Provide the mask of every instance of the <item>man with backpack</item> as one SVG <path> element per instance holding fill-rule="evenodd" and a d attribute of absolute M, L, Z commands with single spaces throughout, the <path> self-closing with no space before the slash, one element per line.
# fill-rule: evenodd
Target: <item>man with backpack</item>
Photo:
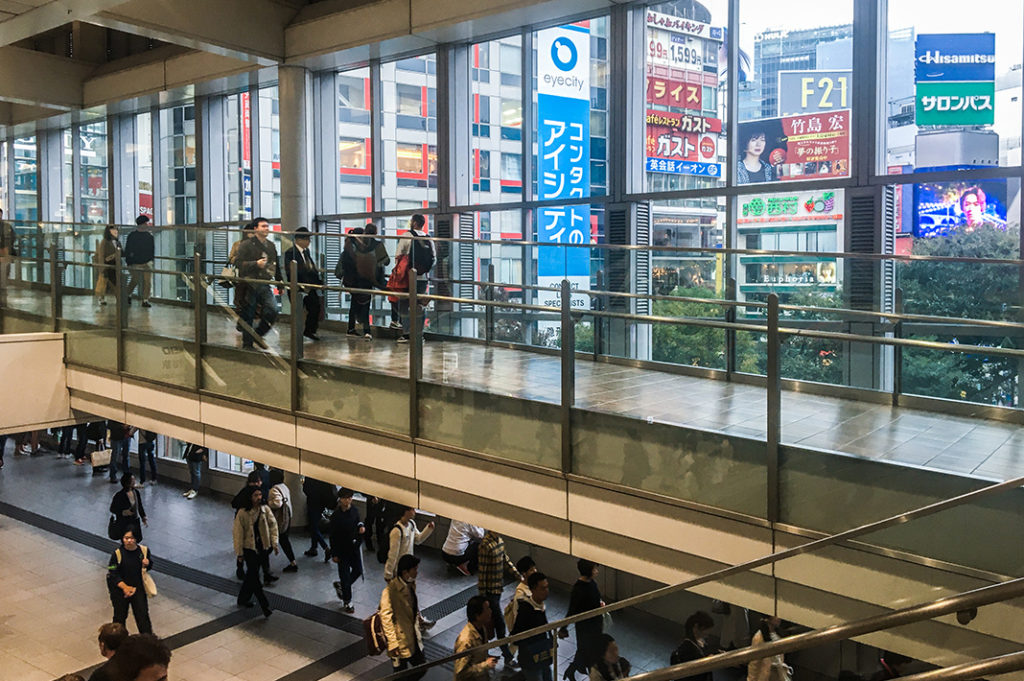
<path fill-rule="evenodd" d="M 413 214 L 408 223 L 408 230 L 400 241 L 396 252 L 396 268 L 400 267 L 403 256 L 408 262 L 408 276 L 416 276 L 416 291 L 420 294 L 426 293 L 428 289 L 428 274 L 437 259 L 433 242 L 428 238 L 424 229 L 426 222 L 425 217 L 421 214 Z M 402 334 L 398 339 L 399 344 L 409 342 L 410 324 L 410 310 L 408 298 L 401 298 L 399 302 L 399 309 L 401 318 Z M 408 291 L 408 279 L 406 279 L 406 286 L 404 290 Z"/>
<path fill-rule="evenodd" d="M 369 223 L 360 230 L 354 230 L 345 241 L 343 254 L 340 263 L 340 278 L 344 286 L 353 288 L 370 290 L 380 287 L 380 274 L 378 248 L 378 242 L 374 237 L 378 231 L 375 223 Z M 357 322 L 363 325 L 363 335 L 366 340 L 373 340 L 370 328 L 370 311 L 372 296 L 368 293 L 351 293 L 347 336 L 359 336 L 355 329 Z"/>

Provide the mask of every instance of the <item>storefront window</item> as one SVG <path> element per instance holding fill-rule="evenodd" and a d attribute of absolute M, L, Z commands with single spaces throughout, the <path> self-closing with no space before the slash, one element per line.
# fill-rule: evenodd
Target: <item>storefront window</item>
<path fill-rule="evenodd" d="M 103 224 L 109 222 L 108 205 L 107 129 L 105 121 L 100 121 L 79 127 L 80 179 L 80 199 L 79 222 Z"/>
<path fill-rule="evenodd" d="M 851 111 L 853 41 L 852 6 L 851 0 L 838 0 L 829 4 L 827 16 L 805 0 L 792 0 L 767 3 L 754 0 L 744 0 L 740 7 L 740 62 L 737 155 L 735 166 L 737 184 L 749 184 L 849 177 L 852 150 Z"/>

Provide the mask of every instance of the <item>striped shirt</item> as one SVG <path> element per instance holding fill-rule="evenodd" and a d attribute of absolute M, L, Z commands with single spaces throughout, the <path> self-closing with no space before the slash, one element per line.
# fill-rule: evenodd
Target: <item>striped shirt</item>
<path fill-rule="evenodd" d="M 506 554 L 503 538 L 489 530 L 485 535 L 480 545 L 478 555 L 478 590 L 480 594 L 485 595 L 501 594 L 503 587 L 504 568 L 506 568 L 519 579 L 520 575 Z"/>

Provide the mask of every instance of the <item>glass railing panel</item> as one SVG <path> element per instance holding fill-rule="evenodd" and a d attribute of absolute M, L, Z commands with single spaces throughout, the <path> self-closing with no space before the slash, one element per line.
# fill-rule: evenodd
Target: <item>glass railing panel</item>
<path fill-rule="evenodd" d="M 211 392 L 284 409 L 291 408 L 290 373 L 290 364 L 288 359 L 274 351 L 247 350 L 236 347 L 228 347 L 209 344 L 203 347 L 203 388 Z"/>
<path fill-rule="evenodd" d="M 325 418 L 394 432 L 406 436 L 409 432 L 409 382 L 407 378 L 361 370 L 346 366 L 334 366 L 320 362 L 299 361 L 299 407 L 301 411 Z"/>
<path fill-rule="evenodd" d="M 725 433 L 686 429 L 655 422 L 653 418 L 644 420 L 581 410 L 573 410 L 573 472 L 593 478 L 764 518 L 767 488 L 764 442 Z"/>
<path fill-rule="evenodd" d="M 88 324 L 74 320 L 61 320 L 61 328 L 65 333 L 65 359 L 70 364 L 78 364 L 94 368 L 116 372 L 118 367 L 117 354 L 117 330 L 111 325 Z"/>
<path fill-rule="evenodd" d="M 840 532 L 973 491 L 989 485 L 988 481 L 884 461 L 812 451 L 787 446 L 782 448 L 780 459 L 780 518 L 783 523 L 826 533 Z M 1015 543 L 993 538 L 1024 537 L 1024 494 L 1018 488 L 863 536 L 858 540 L 879 546 L 1000 574 L 1018 576 L 1024 573 L 1024 552 Z M 923 449 L 929 442 L 920 442 Z"/>
<path fill-rule="evenodd" d="M 3 333 L 27 333 L 53 330 L 51 291 L 50 286 L 19 278 L 21 257 L 11 257 L 0 263 L 0 300 L 3 318 Z"/>
<path fill-rule="evenodd" d="M 448 385 L 438 385 L 425 381 L 419 383 L 419 430 L 422 438 L 508 459 L 558 469 L 561 465 L 561 447 L 560 410 L 556 404 L 490 394 Z"/>
<path fill-rule="evenodd" d="M 190 389 L 196 388 L 196 369 L 195 346 L 193 340 L 137 332 L 126 328 L 124 332 L 124 373 Z"/>

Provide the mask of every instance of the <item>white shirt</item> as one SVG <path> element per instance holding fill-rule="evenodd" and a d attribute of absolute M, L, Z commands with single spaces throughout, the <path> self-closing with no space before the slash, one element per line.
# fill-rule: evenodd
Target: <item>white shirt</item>
<path fill-rule="evenodd" d="M 478 527 L 462 521 L 452 520 L 447 537 L 442 549 L 444 553 L 454 556 L 460 556 L 465 553 L 470 543 L 473 539 L 481 541 L 485 533 L 484 528 Z"/>

